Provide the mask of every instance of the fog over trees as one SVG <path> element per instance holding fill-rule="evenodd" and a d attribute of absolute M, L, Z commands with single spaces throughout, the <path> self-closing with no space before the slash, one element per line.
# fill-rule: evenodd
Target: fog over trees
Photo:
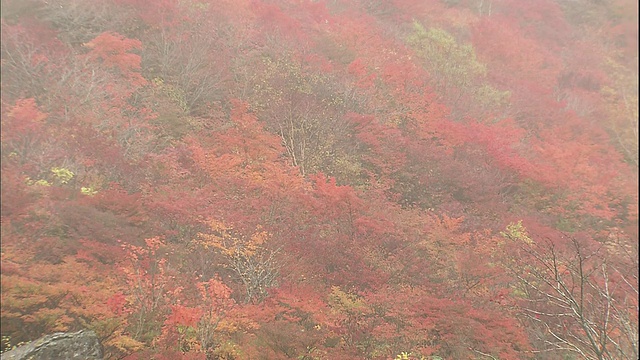
<path fill-rule="evenodd" d="M 638 359 L 638 4 L 629 0 L 1 0 L 1 351 L 55 332 L 95 331 L 108 359 L 367 359 L 386 360 L 501 359 Z"/>

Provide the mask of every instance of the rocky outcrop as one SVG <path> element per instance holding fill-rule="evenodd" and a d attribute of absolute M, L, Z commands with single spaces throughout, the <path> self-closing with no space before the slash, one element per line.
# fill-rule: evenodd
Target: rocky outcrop
<path fill-rule="evenodd" d="M 103 353 L 101 345 L 96 335 L 93 331 L 82 330 L 74 333 L 56 333 L 48 335 L 7 352 L 3 353 L 0 357 L 1 360 L 65 360 L 69 359 L 86 360 L 103 360 Z"/>

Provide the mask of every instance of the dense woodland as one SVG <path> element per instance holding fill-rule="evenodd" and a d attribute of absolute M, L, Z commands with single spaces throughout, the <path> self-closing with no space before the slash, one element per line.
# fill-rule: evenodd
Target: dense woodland
<path fill-rule="evenodd" d="M 1 329 L 3 350 L 52 332 L 92 329 L 100 336 L 108 359 L 569 359 L 638 359 L 638 7 L 632 0 L 2 0 L 1 85 Z"/>

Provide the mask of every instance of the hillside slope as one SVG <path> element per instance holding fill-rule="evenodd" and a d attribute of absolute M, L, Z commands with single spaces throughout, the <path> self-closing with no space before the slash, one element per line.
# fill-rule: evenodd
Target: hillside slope
<path fill-rule="evenodd" d="M 638 8 L 634 1 L 402 0 L 251 0 L 2 0 L 1 68 L 2 349 L 57 331 L 94 330 L 102 340 L 108 359 L 634 359 L 638 357 Z"/>

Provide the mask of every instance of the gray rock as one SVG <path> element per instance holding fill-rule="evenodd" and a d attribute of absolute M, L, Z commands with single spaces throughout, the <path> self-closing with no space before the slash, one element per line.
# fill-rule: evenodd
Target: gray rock
<path fill-rule="evenodd" d="M 103 353 L 101 345 L 96 335 L 93 331 L 82 330 L 74 333 L 56 333 L 48 335 L 0 355 L 0 360 L 65 360 L 69 359 L 86 360 L 103 360 Z"/>

